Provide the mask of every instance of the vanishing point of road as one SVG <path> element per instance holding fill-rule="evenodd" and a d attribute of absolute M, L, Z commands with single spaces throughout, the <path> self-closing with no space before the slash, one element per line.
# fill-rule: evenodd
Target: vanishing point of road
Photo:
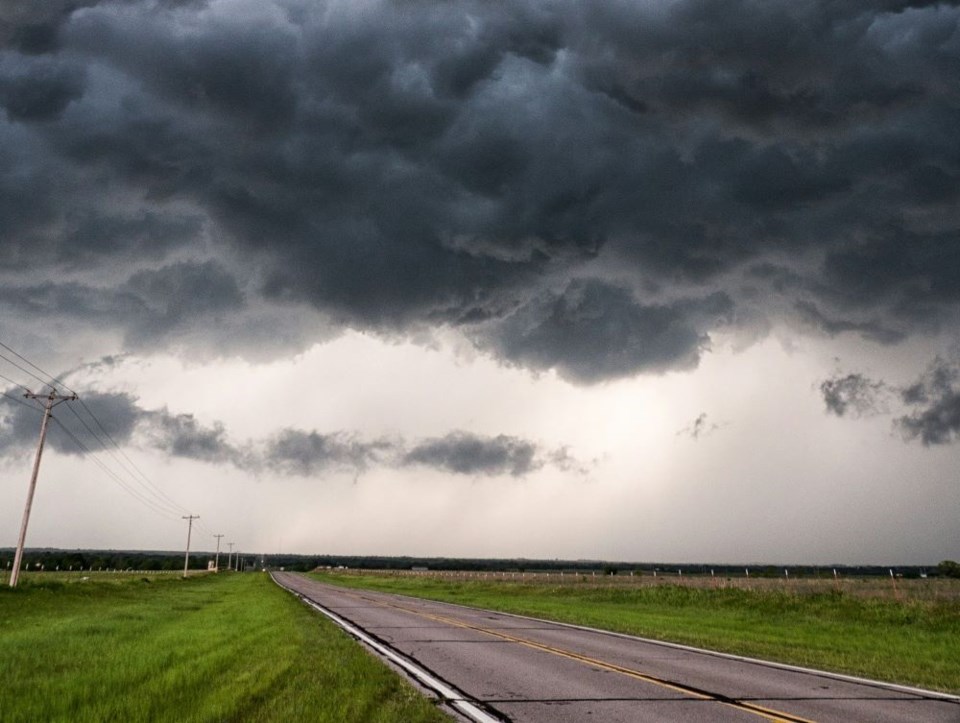
<path fill-rule="evenodd" d="M 581 721 L 638 723 L 644 721 L 668 722 L 781 721 L 785 723 L 868 721 L 872 723 L 960 722 L 960 698 L 727 656 L 625 636 L 495 612 L 391 594 L 336 587 L 290 573 L 274 573 L 275 580 L 374 643 L 409 670 L 415 667 L 443 684 L 434 688 L 468 720 L 562 723 Z"/>

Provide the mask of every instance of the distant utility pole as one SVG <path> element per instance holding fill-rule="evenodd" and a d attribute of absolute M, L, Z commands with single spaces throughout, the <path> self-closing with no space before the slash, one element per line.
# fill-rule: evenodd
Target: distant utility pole
<path fill-rule="evenodd" d="M 220 539 L 225 535 L 221 534 L 212 535 L 217 538 L 217 545 L 215 561 L 215 572 L 219 572 L 219 561 L 220 543 Z"/>
<path fill-rule="evenodd" d="M 232 559 L 232 550 L 235 543 L 233 542 L 228 542 L 228 547 L 229 545 L 230 550 L 228 554 L 228 570 L 232 569 L 231 565 Z"/>
<path fill-rule="evenodd" d="M 188 520 L 188 535 L 185 556 L 185 560 L 183 578 L 187 577 L 188 564 L 189 558 L 190 542 L 192 530 L 192 523 L 194 519 L 199 519 L 199 515 L 190 515 L 181 517 Z"/>
<path fill-rule="evenodd" d="M 46 397 L 44 405 L 44 412 L 37 451 L 31 477 L 13 566 L 9 583 L 10 587 L 16 587 L 18 582 L 26 534 L 43 450 L 52 408 L 62 402 L 75 400 L 79 397 L 75 394 L 64 396 L 59 394 L 54 388 Z M 24 397 L 31 399 L 39 399 L 44 396 L 32 393 L 28 390 Z"/>

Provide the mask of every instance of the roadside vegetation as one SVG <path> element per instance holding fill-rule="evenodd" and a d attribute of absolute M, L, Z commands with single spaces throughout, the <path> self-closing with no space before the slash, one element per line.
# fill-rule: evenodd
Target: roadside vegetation
<path fill-rule="evenodd" d="M 392 575 L 330 571 L 312 574 L 316 579 L 339 585 L 398 593 L 572 623 L 721 651 L 952 692 L 960 692 L 960 603 L 954 598 L 926 600 L 903 600 L 867 597 L 838 590 L 801 594 L 777 589 L 708 588 L 667 583 L 647 586 L 565 585 L 512 580 L 461 580 L 429 575 Z"/>
<path fill-rule="evenodd" d="M 340 630 L 260 573 L 200 575 L 185 580 L 172 576 L 38 573 L 23 576 L 19 588 L 0 587 L 0 678 L 4 685 L 2 721 L 125 721 L 308 721 L 432 722 L 450 720 L 436 706 Z"/>

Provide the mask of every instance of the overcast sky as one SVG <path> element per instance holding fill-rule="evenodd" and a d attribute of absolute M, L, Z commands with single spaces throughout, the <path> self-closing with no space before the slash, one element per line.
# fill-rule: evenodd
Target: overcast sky
<path fill-rule="evenodd" d="M 931 564 L 960 555 L 960 8 L 955 2 L 746 0 L 617 1 L 265 0 L 155 1 L 8 0 L 0 6 L 0 382 L 0 546 L 15 545 L 41 414 L 15 401 L 53 376 L 82 398 L 56 407 L 34 507 L 27 546 L 175 549 L 184 543 L 187 512 L 202 516 L 193 547 L 213 549 L 215 532 L 248 551 L 670 561 Z"/>

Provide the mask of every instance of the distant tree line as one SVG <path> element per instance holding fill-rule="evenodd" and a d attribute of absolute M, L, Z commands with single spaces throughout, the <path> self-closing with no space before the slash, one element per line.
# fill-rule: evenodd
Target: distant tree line
<path fill-rule="evenodd" d="M 85 550 L 28 549 L 24 551 L 23 562 L 24 569 L 49 571 L 108 570 L 144 570 L 149 571 L 182 570 L 184 565 L 184 552 L 153 552 Z M 214 560 L 214 554 L 201 553 L 191 553 L 189 561 L 189 569 L 196 570 L 207 569 L 208 563 Z M 10 570 L 14 557 L 14 549 L 0 549 L 0 570 Z M 220 555 L 220 567 L 225 569 L 227 560 L 225 553 Z M 252 558 L 247 556 L 248 564 Z"/>
<path fill-rule="evenodd" d="M 740 564 L 632 563 L 595 560 L 545 560 L 490 558 L 484 559 L 427 557 L 270 554 L 263 555 L 245 554 L 242 558 L 248 571 L 262 568 L 307 571 L 319 568 L 334 568 L 398 570 L 423 569 L 438 571 L 504 572 L 553 572 L 594 573 L 608 575 L 714 575 L 722 577 L 743 576 L 748 569 L 751 577 L 831 578 L 835 568 L 840 576 L 889 576 L 891 569 L 899 577 L 937 576 L 960 577 L 960 563 L 945 561 L 936 566 L 862 566 L 828 565 L 824 566 L 796 565 L 781 566 Z M 31 569 L 56 570 L 177 570 L 183 568 L 184 556 L 182 551 L 142 551 L 26 549 L 23 562 Z M 206 569 L 215 556 L 211 552 L 197 552 L 190 555 L 190 569 Z M 0 549 L 0 569 L 8 571 L 14 556 L 14 549 Z M 220 552 L 220 568 L 227 568 L 227 552 Z"/>

